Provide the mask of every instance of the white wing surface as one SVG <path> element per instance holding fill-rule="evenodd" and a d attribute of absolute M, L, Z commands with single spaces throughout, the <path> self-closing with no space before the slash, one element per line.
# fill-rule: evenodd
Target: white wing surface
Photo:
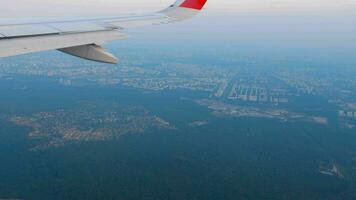
<path fill-rule="evenodd" d="M 196 15 L 204 6 L 207 0 L 179 0 L 168 8 L 158 12 L 141 15 L 130 15 L 106 18 L 77 19 L 73 20 L 54 19 L 50 20 L 34 21 L 21 21 L 13 20 L 10 22 L 0 22 L 0 58 L 5 57 L 36 52 L 56 49 L 68 54 L 86 59 L 114 64 L 118 62 L 117 58 L 105 50 L 102 45 L 110 41 L 124 39 L 126 36 L 123 31 L 128 28 L 152 25 L 158 25 L 172 23 L 188 19 Z"/>

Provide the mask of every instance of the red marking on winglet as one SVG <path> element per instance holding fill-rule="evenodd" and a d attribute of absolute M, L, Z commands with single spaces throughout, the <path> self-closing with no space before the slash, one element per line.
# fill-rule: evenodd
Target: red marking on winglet
<path fill-rule="evenodd" d="M 194 9 L 199 10 L 201 10 L 204 6 L 207 1 L 208 0 L 186 0 L 179 6 L 181 7 Z"/>

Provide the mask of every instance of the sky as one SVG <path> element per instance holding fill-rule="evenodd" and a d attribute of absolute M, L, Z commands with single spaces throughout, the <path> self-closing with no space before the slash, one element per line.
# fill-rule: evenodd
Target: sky
<path fill-rule="evenodd" d="M 33 17 L 62 16 L 76 16 L 99 15 L 113 15 L 123 13 L 129 13 L 153 11 L 161 9 L 174 2 L 174 0 L 59 0 L 1 0 L 0 15 L 1 18 Z M 351 12 L 356 11 L 356 0 L 209 0 L 206 9 L 210 14 L 231 14 L 251 12 L 268 12 L 272 13 L 281 12 Z"/>

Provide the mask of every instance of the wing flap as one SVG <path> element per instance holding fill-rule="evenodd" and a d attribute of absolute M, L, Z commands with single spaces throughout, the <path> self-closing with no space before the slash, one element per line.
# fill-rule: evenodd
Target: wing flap
<path fill-rule="evenodd" d="M 99 32 L 94 32 L 73 34 L 53 35 L 47 35 L 39 37 L 31 37 L 8 39 L 2 39 L 0 42 L 0 57 L 5 57 L 36 52 L 55 49 L 59 49 L 90 44 L 97 44 L 99 45 L 104 44 L 110 41 L 123 39 L 127 36 L 117 31 L 101 31 Z"/>

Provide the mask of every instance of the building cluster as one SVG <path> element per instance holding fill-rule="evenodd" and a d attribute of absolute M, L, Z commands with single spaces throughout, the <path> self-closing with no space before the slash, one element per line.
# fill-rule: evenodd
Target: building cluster
<path fill-rule="evenodd" d="M 216 87 L 218 83 L 215 81 L 208 79 L 203 78 L 201 79 L 193 79 L 191 80 L 183 78 L 155 78 L 143 79 L 137 78 L 133 78 L 131 79 L 124 79 L 121 84 L 131 87 L 141 89 L 158 91 L 167 90 L 184 89 L 196 91 L 200 91 L 213 92 Z"/>
<path fill-rule="evenodd" d="M 344 110 L 339 110 L 339 116 L 340 118 L 351 119 L 355 119 L 356 121 L 356 111 Z"/>
<path fill-rule="evenodd" d="M 228 94 L 228 99 L 233 100 L 246 101 L 251 102 L 268 103 L 279 104 L 288 103 L 289 101 L 286 90 L 280 89 L 268 89 L 263 87 L 253 86 L 249 86 L 241 84 L 235 84 L 233 85 L 229 95 Z"/>

